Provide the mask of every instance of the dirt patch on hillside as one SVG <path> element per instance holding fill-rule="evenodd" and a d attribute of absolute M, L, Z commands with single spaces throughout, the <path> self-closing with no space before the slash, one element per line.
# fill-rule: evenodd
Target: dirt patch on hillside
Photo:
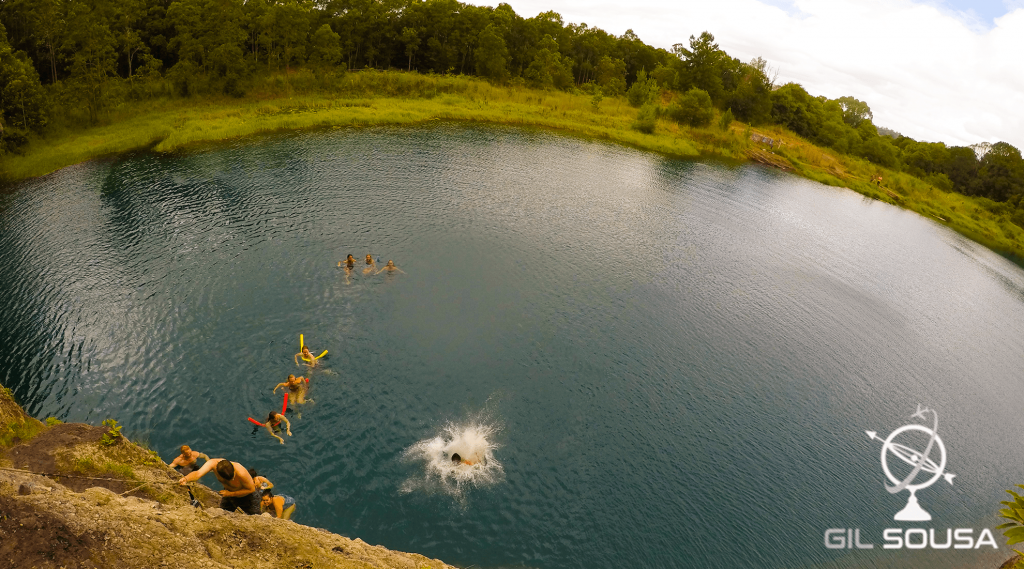
<path fill-rule="evenodd" d="M 99 567 L 91 559 L 92 553 L 102 546 L 104 535 L 98 532 L 86 532 L 79 535 L 72 531 L 58 518 L 12 497 L 0 494 L 0 569 L 27 567 L 41 567 L 92 568 Z"/>

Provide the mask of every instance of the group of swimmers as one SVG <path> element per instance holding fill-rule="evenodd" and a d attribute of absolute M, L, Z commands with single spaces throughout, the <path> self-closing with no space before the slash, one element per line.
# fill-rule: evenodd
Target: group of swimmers
<path fill-rule="evenodd" d="M 171 462 L 170 466 L 179 470 L 183 475 L 178 484 L 185 485 L 198 480 L 212 470 L 224 487 L 220 492 L 222 509 L 232 511 L 238 509 L 250 515 L 265 513 L 284 519 L 290 519 L 296 508 L 294 499 L 286 495 L 273 493 L 273 484 L 254 469 L 245 469 L 241 464 L 220 458 L 211 459 L 208 455 L 193 450 L 187 445 L 181 445 L 180 455 Z M 278 389 L 286 388 L 296 406 L 312 403 L 313 399 L 306 399 L 309 378 L 290 374 L 287 379 L 274 387 L 272 393 L 276 394 Z M 263 427 L 283 445 L 285 440 L 280 436 L 283 427 L 288 437 L 292 436 L 290 421 L 284 414 L 288 403 L 287 396 L 282 412 L 270 411 L 264 424 L 249 418 L 254 423 Z M 298 366 L 300 357 L 307 367 L 309 375 L 327 353 L 327 349 L 318 356 L 313 355 L 300 333 L 300 351 L 292 358 Z M 198 468 L 199 459 L 207 461 Z"/>
<path fill-rule="evenodd" d="M 254 469 L 247 469 L 239 463 L 220 458 L 209 458 L 206 454 L 194 451 L 187 444 L 180 447 L 181 454 L 172 461 L 171 466 L 177 468 L 184 476 L 179 480 L 179 484 L 184 485 L 197 481 L 212 470 L 225 489 L 219 492 L 221 497 L 220 508 L 229 511 L 240 510 L 249 515 L 267 514 L 277 518 L 289 520 L 294 513 L 296 506 L 294 499 L 286 495 L 273 493 L 273 484 Z M 205 459 L 205 464 L 198 466 L 198 459 Z"/>
<path fill-rule="evenodd" d="M 393 261 L 389 259 L 385 265 L 378 270 L 377 263 L 380 260 L 375 261 L 370 253 L 365 256 L 365 263 L 366 267 L 362 271 L 364 275 L 375 275 L 386 271 L 390 273 L 396 271 L 403 273 L 405 272 L 395 266 Z M 345 272 L 346 284 L 350 283 L 349 278 L 355 268 L 357 261 L 350 253 L 345 260 L 338 262 L 338 268 L 342 268 Z"/>
<path fill-rule="evenodd" d="M 295 500 L 283 494 L 275 495 L 272 490 L 273 484 L 254 469 L 247 469 L 238 463 L 221 458 L 209 458 L 206 454 L 194 451 L 188 445 L 181 445 L 179 455 L 170 464 L 184 475 L 178 482 L 182 485 L 197 481 L 212 470 L 225 489 L 218 492 L 221 496 L 220 508 L 231 511 L 238 509 L 250 515 L 265 513 L 284 519 L 290 519 L 296 508 Z M 309 378 L 290 374 L 284 382 L 278 383 L 271 392 L 276 394 L 278 389 L 287 389 L 293 404 L 300 406 L 314 401 L 307 398 Z M 250 418 L 251 422 L 264 428 L 283 445 L 285 440 L 280 436 L 282 429 L 288 436 L 292 436 L 290 421 L 284 414 L 288 401 L 286 397 L 282 412 L 270 411 L 265 422 L 261 423 Z M 318 356 L 313 355 L 300 334 L 300 352 L 293 357 L 298 366 L 300 357 L 307 367 L 309 375 L 327 353 L 326 350 Z M 364 275 L 398 271 L 404 274 L 390 259 L 379 271 L 372 255 L 366 254 Z M 338 263 L 338 267 L 344 269 L 347 284 L 357 261 L 350 253 L 345 260 Z M 458 454 L 453 454 L 453 462 L 474 463 L 460 460 Z M 201 467 L 197 467 L 200 458 L 206 461 Z M 301 419 L 301 410 L 297 417 Z"/>

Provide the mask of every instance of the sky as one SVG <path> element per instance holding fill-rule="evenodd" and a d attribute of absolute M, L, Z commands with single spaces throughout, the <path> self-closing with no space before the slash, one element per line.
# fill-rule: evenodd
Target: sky
<path fill-rule="evenodd" d="M 833 98 L 849 95 L 868 103 L 874 114 L 874 123 L 919 140 L 959 145 L 1003 141 L 1024 149 L 1024 0 L 519 0 L 504 0 L 526 18 L 551 9 L 561 14 L 566 23 L 585 23 L 619 36 L 630 28 L 647 44 L 668 49 L 675 43 L 687 43 L 689 36 L 709 31 L 723 50 L 744 62 L 762 56 L 778 73 L 777 83 L 798 82 L 812 95 Z"/>

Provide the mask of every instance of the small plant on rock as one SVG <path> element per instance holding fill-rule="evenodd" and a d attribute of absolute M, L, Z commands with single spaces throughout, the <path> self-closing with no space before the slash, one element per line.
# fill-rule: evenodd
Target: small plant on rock
<path fill-rule="evenodd" d="M 107 446 L 111 446 L 118 443 L 122 438 L 121 430 L 122 428 L 115 419 L 107 419 L 102 422 L 103 426 L 108 427 L 108 431 L 103 436 L 100 441 L 100 444 Z"/>

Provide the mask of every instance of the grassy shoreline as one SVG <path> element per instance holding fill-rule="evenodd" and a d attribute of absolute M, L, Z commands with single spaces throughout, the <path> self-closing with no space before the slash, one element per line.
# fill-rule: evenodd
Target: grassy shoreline
<path fill-rule="evenodd" d="M 318 128 L 413 125 L 435 120 L 463 121 L 544 128 L 604 140 L 677 158 L 711 158 L 768 163 L 824 184 L 849 188 L 866 196 L 922 214 L 1019 263 L 1024 263 L 1024 230 L 1013 223 L 994 201 L 944 191 L 911 176 L 816 146 L 779 127 L 751 128 L 736 122 L 726 132 L 715 127 L 691 129 L 660 118 L 653 134 L 644 134 L 631 128 L 637 113 L 622 97 L 606 97 L 595 107 L 589 95 L 498 86 L 465 76 L 436 76 L 391 72 L 350 73 L 324 87 L 310 84 L 309 78 L 269 77 L 245 98 L 160 99 L 124 104 L 109 115 L 105 124 L 78 131 L 53 134 L 46 139 L 33 141 L 23 154 L 0 159 L 0 176 L 9 183 L 49 174 L 64 167 L 96 158 L 142 149 L 169 152 L 208 143 L 282 131 Z M 751 131 L 784 141 L 772 151 L 750 140 Z M 877 175 L 886 182 L 881 187 L 870 182 Z"/>

